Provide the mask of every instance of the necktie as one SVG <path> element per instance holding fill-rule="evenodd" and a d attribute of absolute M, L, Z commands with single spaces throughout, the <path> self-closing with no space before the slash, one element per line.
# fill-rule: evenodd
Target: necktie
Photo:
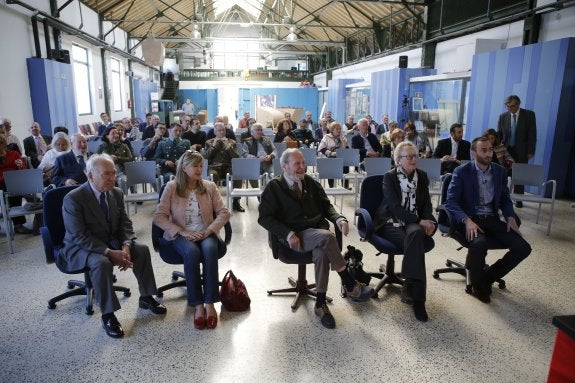
<path fill-rule="evenodd" d="M 79 165 L 80 165 L 85 172 L 86 169 L 86 164 L 84 160 L 84 157 L 82 155 L 78 155 L 77 157 Z"/>
<path fill-rule="evenodd" d="M 516 114 L 513 114 L 512 116 L 511 129 L 511 133 L 510 137 L 509 146 L 513 147 L 515 146 L 516 136 L 517 117 Z"/>
<path fill-rule="evenodd" d="M 107 222 L 109 223 L 109 212 L 108 205 L 106 201 L 106 193 L 102 192 L 100 195 L 99 201 L 101 209 L 105 217 Z"/>
<path fill-rule="evenodd" d="M 292 188 L 293 191 L 298 199 L 301 199 L 302 197 L 302 192 L 299 186 L 298 182 L 294 182 Z"/>
<path fill-rule="evenodd" d="M 34 139 L 36 139 L 36 143 L 37 151 L 38 155 L 42 155 L 42 156 L 46 153 L 47 149 L 47 146 L 43 138 L 44 137 L 38 136 Z"/>

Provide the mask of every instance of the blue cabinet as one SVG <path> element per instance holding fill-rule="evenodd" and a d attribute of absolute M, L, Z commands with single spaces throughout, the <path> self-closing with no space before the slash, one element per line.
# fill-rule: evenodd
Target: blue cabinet
<path fill-rule="evenodd" d="M 38 58 L 28 58 L 27 63 L 30 91 L 34 120 L 40 124 L 42 130 L 42 134 L 48 135 L 52 135 L 53 128 L 57 126 L 63 126 L 69 129 L 70 133 L 77 131 L 77 117 L 75 97 L 74 81 L 71 64 L 68 64 L 46 59 Z"/>

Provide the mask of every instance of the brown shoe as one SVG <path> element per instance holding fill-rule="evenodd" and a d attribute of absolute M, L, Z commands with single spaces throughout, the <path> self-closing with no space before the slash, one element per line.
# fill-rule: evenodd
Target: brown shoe
<path fill-rule="evenodd" d="M 335 320 L 329 309 L 326 304 L 324 304 L 320 307 L 315 307 L 314 310 L 315 314 L 320 317 L 321 324 L 325 327 L 329 329 L 331 329 L 335 328 Z"/>
<path fill-rule="evenodd" d="M 356 283 L 353 290 L 349 291 L 344 286 L 345 292 L 347 297 L 355 301 L 364 302 L 368 300 L 372 297 L 374 293 L 374 289 L 362 283 L 356 281 Z"/>

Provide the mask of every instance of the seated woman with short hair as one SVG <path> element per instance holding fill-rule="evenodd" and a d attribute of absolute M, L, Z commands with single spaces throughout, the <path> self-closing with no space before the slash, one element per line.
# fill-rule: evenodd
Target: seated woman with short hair
<path fill-rule="evenodd" d="M 428 321 L 428 316 L 425 309 L 426 291 L 425 253 L 424 242 L 427 236 L 432 237 L 438 227 L 433 213 L 429 190 L 429 179 L 424 171 L 417 169 L 418 152 L 416 146 L 410 142 L 405 141 L 398 144 L 394 152 L 396 167 L 385 174 L 383 178 L 383 198 L 374 219 L 374 230 L 382 237 L 393 243 L 404 255 L 402 265 L 401 275 L 405 279 L 402 294 L 402 302 L 413 305 L 414 314 L 417 320 Z"/>
<path fill-rule="evenodd" d="M 194 325 L 198 329 L 217 327 L 217 313 L 213 303 L 220 301 L 218 286 L 219 231 L 229 220 L 230 214 L 223 201 L 215 183 L 202 179 L 202 169 L 204 165 L 204 160 L 200 153 L 188 150 L 178 159 L 175 180 L 169 181 L 166 185 L 153 219 L 154 224 L 164 230 L 164 236 L 161 240 L 162 245 L 170 245 L 183 259 L 188 299 L 188 306 L 195 306 Z M 200 263 L 203 263 L 203 287 L 200 272 Z"/>

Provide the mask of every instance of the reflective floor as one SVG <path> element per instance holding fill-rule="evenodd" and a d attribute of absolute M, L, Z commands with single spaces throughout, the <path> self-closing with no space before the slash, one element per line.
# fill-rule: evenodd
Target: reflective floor
<path fill-rule="evenodd" d="M 548 216 L 544 213 L 540 224 L 535 224 L 536 207 L 527 206 L 518 211 L 524 222 L 523 233 L 533 247 L 532 255 L 507 277 L 507 290 L 494 290 L 491 305 L 484 304 L 465 293 L 463 279 L 457 275 L 445 275 L 438 281 L 431 277 L 433 269 L 443 267 L 446 257 L 464 258 L 453 240 L 435 235 L 436 247 L 427 257 L 429 323 L 416 322 L 409 305 L 401 304 L 398 287 L 386 287 L 377 298 L 362 304 L 349 302 L 339 296 L 339 277 L 332 271 L 329 293 L 334 299 L 330 307 L 338 325 L 333 331 L 323 328 L 313 313 L 313 302 L 306 299 L 295 313 L 290 308 L 292 297 L 267 296 L 267 289 L 287 286 L 287 277 L 296 275 L 296 267 L 273 260 L 267 244 L 267 234 L 257 224 L 257 199 L 251 198 L 244 212 L 232 215 L 233 237 L 228 253 L 220 262 L 220 278 L 230 268 L 245 282 L 252 299 L 251 311 L 241 313 L 221 312 L 216 330 L 195 330 L 193 324 L 193 310 L 186 307 L 185 288 L 166 291 L 163 300 L 169 311 L 164 318 L 138 308 L 137 285 L 132 273 L 117 271 L 118 283 L 131 288 L 134 294 L 129 298 L 120 297 L 123 308 L 116 313 L 127 334 L 122 340 L 111 339 L 103 331 L 97 306 L 93 317 L 83 313 L 84 298 L 76 297 L 62 301 L 54 311 L 47 308 L 48 299 L 66 290 L 67 275 L 60 273 L 55 266 L 46 264 L 40 237 L 16 235 L 15 254 L 9 256 L 4 235 L 0 233 L 0 288 L 2 299 L 0 318 L 0 382 L 86 381 L 141 382 L 189 381 L 198 382 L 379 382 L 391 380 L 400 382 L 543 382 L 547 376 L 556 330 L 551 323 L 553 315 L 575 314 L 575 247 L 573 223 L 575 211 L 566 200 L 558 203 L 551 235 L 544 235 Z M 132 217 L 139 239 L 150 246 L 150 221 L 155 204 L 142 205 Z M 343 242 L 362 249 L 367 270 L 376 270 L 383 261 L 366 243 L 360 243 L 353 225 L 352 232 Z M 158 285 L 167 284 L 175 267 L 162 262 L 157 254 L 152 255 Z M 352 220 L 353 198 L 345 201 L 343 212 Z M 487 257 L 492 261 L 503 254 L 500 250 Z M 312 269 L 308 267 L 308 278 L 313 279 Z"/>

